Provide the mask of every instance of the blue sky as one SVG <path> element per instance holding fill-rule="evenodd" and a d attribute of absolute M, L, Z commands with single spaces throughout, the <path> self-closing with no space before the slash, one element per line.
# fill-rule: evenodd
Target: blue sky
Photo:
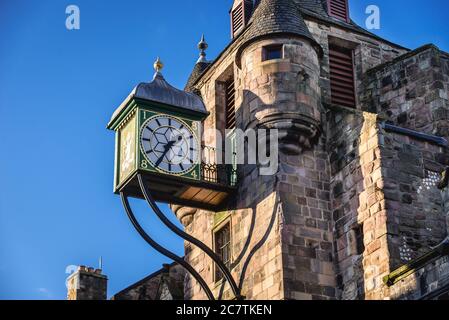
<path fill-rule="evenodd" d="M 228 11 L 233 0 L 112 1 L 100 0 L 76 0 L 72 2 L 51 0 L 1 0 L 0 5 L 0 139 L 2 149 L 0 159 L 1 176 L 0 191 L 0 299 L 65 299 L 66 266 L 83 264 L 97 267 L 99 256 L 104 258 L 104 271 L 109 277 L 109 296 L 158 269 L 167 260 L 152 250 L 141 240 L 128 221 L 117 196 L 112 194 L 114 136 L 104 128 L 112 113 L 137 83 L 152 79 L 152 63 L 159 54 L 165 63 L 164 76 L 175 86 L 182 88 L 198 55 L 196 45 L 203 32 L 209 44 L 208 57 L 214 58 L 230 39 Z M 421 1 L 351 0 L 351 17 L 364 26 L 365 8 L 371 3 L 381 8 L 381 29 L 374 32 L 411 49 L 431 42 L 449 52 L 449 39 L 447 17 L 449 2 L 445 0 L 429 0 L 424 7 Z M 134 201 L 140 219 L 152 235 L 180 255 L 183 251 L 182 242 L 161 226 L 142 202 Z M 65 8 L 72 3 L 78 5 L 81 11 L 81 30 L 69 31 L 65 28 Z"/>

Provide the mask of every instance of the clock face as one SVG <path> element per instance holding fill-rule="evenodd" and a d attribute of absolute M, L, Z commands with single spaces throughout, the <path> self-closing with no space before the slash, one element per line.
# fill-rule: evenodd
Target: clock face
<path fill-rule="evenodd" d="M 142 152 L 154 168 L 163 172 L 173 174 L 183 174 L 192 170 L 198 162 L 199 156 L 199 151 L 198 140 L 196 136 L 186 123 L 174 117 L 162 115 L 153 117 L 146 121 L 142 127 L 140 141 Z"/>

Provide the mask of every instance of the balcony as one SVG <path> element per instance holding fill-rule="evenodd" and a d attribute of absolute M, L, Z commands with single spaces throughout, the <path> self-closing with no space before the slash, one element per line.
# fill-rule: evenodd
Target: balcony
<path fill-rule="evenodd" d="M 226 203 L 228 198 L 235 192 L 238 182 L 238 178 L 236 165 L 217 164 L 217 149 L 207 146 L 202 146 L 200 170 L 201 174 L 200 178 L 196 180 L 179 177 L 161 173 L 141 171 L 134 174 L 129 180 L 126 185 L 126 192 L 131 196 L 137 198 L 143 198 L 143 196 L 138 183 L 137 174 L 141 173 L 144 181 L 156 201 L 166 203 L 185 206 L 213 211 L 220 211 Z M 237 157 L 233 154 L 233 161 Z"/>

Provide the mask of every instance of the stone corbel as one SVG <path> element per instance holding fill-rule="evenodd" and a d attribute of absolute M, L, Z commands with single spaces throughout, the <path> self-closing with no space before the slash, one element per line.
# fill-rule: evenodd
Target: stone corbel
<path fill-rule="evenodd" d="M 277 114 L 272 114 L 260 120 L 260 125 L 262 128 L 270 130 L 275 129 L 279 131 L 279 147 L 281 152 L 290 155 L 297 155 L 301 154 L 303 150 L 312 148 L 316 144 L 321 133 L 321 131 L 316 121 L 296 114 L 284 113 Z"/>
<path fill-rule="evenodd" d="M 183 206 L 177 205 L 171 205 L 170 207 L 184 227 L 186 227 L 192 223 L 194 215 L 197 213 L 198 209 Z"/>

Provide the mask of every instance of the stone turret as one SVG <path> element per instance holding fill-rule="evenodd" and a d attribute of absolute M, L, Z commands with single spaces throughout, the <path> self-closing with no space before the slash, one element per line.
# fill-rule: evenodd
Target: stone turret
<path fill-rule="evenodd" d="M 256 9 L 252 18 L 252 22 L 244 36 L 245 41 L 239 49 L 236 60 L 237 65 L 241 67 L 243 87 L 243 122 L 248 127 L 258 126 L 273 129 L 279 129 L 281 134 L 281 148 L 290 153 L 299 154 L 303 148 L 310 148 L 316 141 L 320 133 L 322 111 L 319 85 L 321 48 L 316 42 L 310 33 L 299 11 L 294 2 L 287 0 L 263 0 Z"/>
<path fill-rule="evenodd" d="M 101 269 L 96 269 L 84 266 L 79 266 L 77 271 L 70 275 L 67 281 L 68 294 L 67 297 L 68 300 L 107 300 L 107 283 L 108 279 L 107 276 L 103 275 Z"/>

